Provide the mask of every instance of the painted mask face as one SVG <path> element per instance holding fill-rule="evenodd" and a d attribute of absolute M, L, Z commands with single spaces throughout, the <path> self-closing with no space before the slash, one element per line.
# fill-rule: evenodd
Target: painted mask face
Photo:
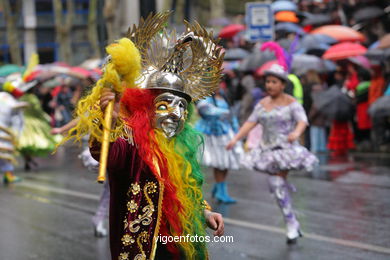
<path fill-rule="evenodd" d="M 154 101 L 155 109 L 155 119 L 154 123 L 155 127 L 162 130 L 167 138 L 171 138 L 179 133 L 183 130 L 185 121 L 187 116 L 187 109 L 188 103 L 186 99 L 173 94 L 168 92 L 166 92 L 157 96 Z"/>

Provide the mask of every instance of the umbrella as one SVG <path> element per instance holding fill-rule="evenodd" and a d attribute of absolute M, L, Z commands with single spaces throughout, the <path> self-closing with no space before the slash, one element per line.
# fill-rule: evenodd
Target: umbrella
<path fill-rule="evenodd" d="M 237 34 L 237 33 L 246 29 L 246 28 L 244 25 L 240 24 L 231 24 L 227 26 L 223 27 L 219 33 L 219 37 L 222 38 L 231 38 Z"/>
<path fill-rule="evenodd" d="M 352 29 L 352 28 L 340 25 L 326 25 L 320 27 L 316 29 L 311 32 L 313 34 L 323 34 L 331 37 L 341 42 L 348 41 L 358 41 L 362 42 L 366 41 L 364 35 L 357 31 Z"/>
<path fill-rule="evenodd" d="M 375 49 L 378 48 L 379 42 L 380 41 L 377 41 L 373 43 L 367 48 L 371 49 Z"/>
<path fill-rule="evenodd" d="M 50 71 L 48 71 L 36 70 L 32 72 L 26 80 L 29 81 L 34 80 L 38 80 L 39 82 L 43 82 L 52 78 L 60 74 L 61 73 Z"/>
<path fill-rule="evenodd" d="M 62 83 L 63 82 L 56 78 L 54 78 L 49 80 L 48 80 L 41 84 L 43 85 L 40 85 L 44 88 L 53 88 L 61 85 Z"/>
<path fill-rule="evenodd" d="M 290 39 L 283 38 L 283 39 L 278 40 L 277 42 L 281 47 L 287 51 L 289 51 L 292 44 L 293 44 L 294 40 Z M 300 49 L 300 42 L 298 42 L 296 47 L 293 49 L 297 50 Z"/>
<path fill-rule="evenodd" d="M 79 65 L 79 67 L 90 70 L 100 67 L 103 61 L 102 59 L 96 58 L 92 58 L 94 59 L 90 59 L 86 60 Z"/>
<path fill-rule="evenodd" d="M 320 113 L 328 118 L 342 121 L 350 119 L 354 114 L 354 104 L 351 98 L 344 94 L 339 87 L 334 86 L 326 90 L 315 95 L 313 95 L 313 103 Z"/>
<path fill-rule="evenodd" d="M 323 63 L 326 70 L 326 72 L 331 72 L 336 71 L 337 67 L 337 65 L 335 64 L 336 63 L 330 60 L 323 60 Z"/>
<path fill-rule="evenodd" d="M 284 0 L 280 0 L 276 1 L 271 4 L 271 8 L 274 13 L 281 11 L 292 11 L 296 12 L 298 9 L 296 4 L 290 1 Z"/>
<path fill-rule="evenodd" d="M 383 117 L 390 116 L 390 96 L 383 96 L 379 98 L 369 107 L 368 112 L 372 117 Z"/>
<path fill-rule="evenodd" d="M 224 72 L 225 72 L 238 69 L 240 64 L 240 62 L 238 61 L 224 61 L 222 65 L 223 71 Z"/>
<path fill-rule="evenodd" d="M 295 33 L 300 35 L 304 35 L 305 33 L 301 27 L 293 23 L 285 22 L 281 23 L 279 23 L 275 26 L 275 30 L 278 31 L 283 31 L 291 33 Z"/>
<path fill-rule="evenodd" d="M 243 60 L 242 61 L 239 68 L 240 71 L 255 71 L 255 70 L 266 62 L 275 59 L 275 55 L 271 52 L 267 50 L 268 51 L 263 51 L 261 52 L 260 50 L 256 49 L 252 54 Z"/>
<path fill-rule="evenodd" d="M 325 59 L 334 60 L 339 60 L 344 59 L 355 56 L 363 55 L 367 52 L 367 48 L 357 43 L 345 42 L 344 43 L 340 43 L 332 46 L 326 51 L 322 57 Z"/>
<path fill-rule="evenodd" d="M 21 73 L 24 69 L 24 68 L 17 65 L 12 64 L 8 64 L 0 67 L 0 77 L 5 77 L 9 75 L 17 72 Z"/>
<path fill-rule="evenodd" d="M 278 61 L 279 60 L 273 60 L 269 61 L 264 64 L 255 71 L 255 75 L 260 77 L 264 76 L 264 72 L 267 70 L 268 70 L 275 64 L 279 64 Z"/>
<path fill-rule="evenodd" d="M 310 48 L 314 47 L 319 44 L 323 44 L 328 46 L 333 44 L 337 43 L 337 40 L 327 35 L 317 34 L 308 34 L 304 36 L 301 42 L 303 48 Z"/>
<path fill-rule="evenodd" d="M 281 12 L 277 12 L 274 17 L 276 22 L 283 22 L 298 23 L 299 21 L 299 20 L 294 12 L 290 11 L 279 11 Z"/>
<path fill-rule="evenodd" d="M 305 26 L 310 25 L 317 26 L 326 24 L 331 23 L 332 19 L 330 15 L 328 14 L 308 14 L 306 19 L 303 21 L 302 25 Z"/>
<path fill-rule="evenodd" d="M 292 61 L 292 65 L 291 67 L 295 74 L 299 75 L 303 75 L 305 73 L 310 70 L 313 70 L 318 72 L 322 72 L 326 71 L 326 68 L 324 62 L 318 57 L 313 55 L 301 54 L 294 54 L 293 57 Z"/>
<path fill-rule="evenodd" d="M 251 54 L 247 51 L 241 48 L 233 48 L 231 49 L 227 49 L 225 53 L 224 59 L 227 60 L 240 60 L 245 58 Z"/>
<path fill-rule="evenodd" d="M 85 79 L 86 78 L 91 77 L 91 71 L 88 70 L 80 67 L 71 67 L 69 71 L 65 74 L 79 78 Z"/>
<path fill-rule="evenodd" d="M 301 48 L 300 52 L 303 53 L 313 54 L 315 55 L 322 56 L 322 55 L 326 50 L 330 48 L 330 45 L 335 43 L 338 41 L 333 38 L 326 35 L 316 34 L 308 34 L 303 37 L 303 38 L 300 43 Z"/>
<path fill-rule="evenodd" d="M 361 9 L 360 9 L 354 13 L 353 18 L 356 22 L 360 22 L 368 20 L 379 17 L 385 14 L 385 12 L 380 8 L 376 6 L 368 6 Z"/>
<path fill-rule="evenodd" d="M 371 64 L 366 56 L 354 56 L 356 57 L 352 57 L 348 58 L 348 60 L 357 65 L 367 70 L 370 70 L 371 66 Z"/>
<path fill-rule="evenodd" d="M 388 58 L 390 58 L 390 48 L 386 48 L 388 49 L 372 49 L 368 50 L 366 54 L 364 55 L 372 61 L 383 61 Z"/>
<path fill-rule="evenodd" d="M 390 48 L 390 34 L 387 34 L 379 40 L 377 48 L 383 49 L 388 48 Z"/>

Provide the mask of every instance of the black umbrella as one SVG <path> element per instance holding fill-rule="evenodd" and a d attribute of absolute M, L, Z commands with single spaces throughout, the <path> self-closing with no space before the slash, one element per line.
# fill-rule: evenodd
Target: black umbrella
<path fill-rule="evenodd" d="M 294 73 L 298 75 L 302 75 L 307 72 L 307 71 L 312 70 L 316 71 L 320 73 L 326 71 L 326 68 L 324 63 L 323 60 L 318 57 L 313 55 L 301 54 L 294 54 L 293 56 L 291 68 Z"/>
<path fill-rule="evenodd" d="M 390 116 L 390 96 L 383 96 L 378 99 L 370 106 L 368 111 L 370 115 L 374 118 L 385 117 Z"/>
<path fill-rule="evenodd" d="M 249 56 L 250 54 L 249 52 L 241 48 L 234 48 L 230 49 L 227 49 L 225 53 L 224 59 L 227 60 L 241 60 Z"/>
<path fill-rule="evenodd" d="M 240 71 L 254 71 L 259 67 L 268 61 L 276 59 L 275 55 L 271 52 L 267 50 L 265 51 L 261 51 L 257 49 L 252 52 L 250 56 L 249 56 L 243 60 L 242 61 L 239 68 Z"/>
<path fill-rule="evenodd" d="M 364 8 L 359 10 L 354 13 L 353 18 L 356 22 L 360 22 L 368 20 L 379 17 L 385 14 L 385 13 L 381 8 L 374 6 L 370 6 L 368 7 L 364 7 Z"/>
<path fill-rule="evenodd" d="M 384 61 L 389 58 L 390 58 L 390 48 L 386 48 L 388 49 L 369 49 L 365 55 L 368 58 L 372 61 Z"/>
<path fill-rule="evenodd" d="M 330 15 L 328 14 L 307 14 L 307 18 L 303 21 L 302 25 L 304 26 L 311 25 L 316 26 L 328 24 L 332 22 L 332 19 Z"/>
<path fill-rule="evenodd" d="M 354 114 L 354 104 L 351 98 L 341 91 L 340 87 L 334 86 L 324 91 L 313 96 L 313 103 L 320 113 L 324 115 L 328 118 L 342 121 L 350 119 Z"/>

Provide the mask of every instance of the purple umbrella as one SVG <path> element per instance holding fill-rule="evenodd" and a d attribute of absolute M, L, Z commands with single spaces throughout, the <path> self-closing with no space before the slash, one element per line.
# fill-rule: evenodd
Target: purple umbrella
<path fill-rule="evenodd" d="M 280 0 L 273 2 L 271 5 L 271 9 L 272 9 L 274 13 L 281 11 L 291 11 L 295 12 L 298 11 L 297 5 L 294 3 L 290 1 L 284 0 Z"/>

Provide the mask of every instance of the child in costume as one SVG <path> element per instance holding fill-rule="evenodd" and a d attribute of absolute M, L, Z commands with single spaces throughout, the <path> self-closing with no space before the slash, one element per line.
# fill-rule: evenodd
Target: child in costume
<path fill-rule="evenodd" d="M 274 64 L 269 70 L 265 71 L 267 97 L 263 98 L 256 106 L 250 117 L 241 128 L 238 133 L 227 146 L 227 150 L 233 148 L 238 141 L 249 133 L 257 124 L 261 124 L 263 128 L 262 143 L 259 147 L 252 149 L 243 163 L 249 168 L 269 174 L 268 181 L 270 191 L 274 196 L 278 204 L 282 211 L 286 225 L 287 244 L 295 243 L 300 235 L 301 237 L 300 225 L 292 209 L 290 191 L 294 188 L 286 181 L 287 175 L 290 170 L 304 170 L 311 171 L 318 162 L 317 158 L 304 147 L 299 144 L 298 139 L 303 133 L 308 123 L 306 115 L 302 106 L 291 96 L 283 92 L 288 80 L 288 75 L 284 68 L 278 64 Z"/>
<path fill-rule="evenodd" d="M 42 157 L 46 156 L 55 150 L 56 144 L 61 140 L 61 136 L 54 136 L 51 134 L 50 117 L 42 109 L 40 102 L 37 97 L 33 94 L 27 93 L 19 99 L 29 104 L 27 108 L 24 111 L 25 124 L 19 143 L 19 151 L 23 156 L 25 160 L 25 170 L 28 171 L 30 170 L 32 165 L 37 166 L 37 164 L 32 158 L 38 156 Z"/>
<path fill-rule="evenodd" d="M 14 166 L 16 163 L 15 155 L 17 148 L 17 141 L 23 127 L 23 113 L 22 108 L 24 108 L 27 104 L 18 101 L 10 94 L 6 92 L 0 92 L 0 171 L 4 173 L 3 182 L 6 184 L 22 180 L 18 177 L 13 175 L 14 170 Z"/>
<path fill-rule="evenodd" d="M 15 154 L 17 152 L 20 142 L 20 136 L 24 126 L 24 117 L 22 108 L 25 109 L 28 105 L 28 103 L 18 101 L 17 98 L 23 97 L 24 92 L 36 85 L 36 82 L 31 82 L 27 83 L 22 79 L 21 74 L 19 72 L 8 75 L 6 78 L 0 89 L 0 171 L 4 173 L 3 182 L 6 184 L 19 181 L 22 179 L 13 175 L 14 167 L 16 163 Z M 28 75 L 31 71 L 31 67 L 35 64 L 31 61 L 24 75 Z"/>
<path fill-rule="evenodd" d="M 221 89 L 216 92 L 216 94 L 198 102 L 197 107 L 201 118 L 196 125 L 196 129 L 203 133 L 205 137 L 205 146 L 202 163 L 206 166 L 213 168 L 215 181 L 216 182 L 212 190 L 212 197 L 216 197 L 219 202 L 226 203 L 234 203 L 237 201 L 229 196 L 226 182 L 225 182 L 227 175 L 229 169 L 238 171 L 240 163 L 240 157 L 243 153 L 243 150 L 241 146 L 236 146 L 234 150 L 228 151 L 224 148 L 237 131 L 239 127 L 237 118 L 233 116 Z"/>
<path fill-rule="evenodd" d="M 23 111 L 24 115 L 24 125 L 23 130 L 18 141 L 18 150 L 23 156 L 25 160 L 25 170 L 30 170 L 32 164 L 37 166 L 36 162 L 33 159 L 34 156 L 45 156 L 54 151 L 56 145 L 60 140 L 61 136 L 54 136 L 50 134 L 51 129 L 50 124 L 50 117 L 43 111 L 39 100 L 35 95 L 31 93 L 31 88 L 35 87 L 38 82 L 35 80 L 29 80 L 30 75 L 33 75 L 32 71 L 38 63 L 38 57 L 35 53 L 30 59 L 27 69 L 23 74 L 17 73 L 8 76 L 4 86 L 9 92 L 19 90 L 17 97 L 26 104 L 28 104 Z"/>
<path fill-rule="evenodd" d="M 214 235 L 223 235 L 223 221 L 221 215 L 210 211 L 203 199 L 201 187 L 204 180 L 198 162 L 198 150 L 202 143 L 202 137 L 186 122 L 191 116 L 194 108 L 191 102 L 211 94 L 218 86 L 223 56 L 211 36 L 199 24 L 191 25 L 187 24 L 186 32 L 177 39 L 175 33 L 169 35 L 163 28 L 169 17 L 169 13 L 160 13 L 140 21 L 139 26 L 129 30 L 128 36 L 106 48 L 110 58 L 104 69 L 103 77 L 97 83 L 91 94 L 80 101 L 77 110 L 77 115 L 80 120 L 75 128 L 70 130 L 70 136 L 79 140 L 84 134 L 91 133 L 91 153 L 95 159 L 99 159 L 103 130 L 111 127 L 107 169 L 111 194 L 110 201 L 110 243 L 112 259 L 207 259 L 207 252 L 204 237 L 206 224 L 215 230 Z M 196 236 L 200 239 L 165 244 L 157 240 L 159 236 Z M 115 99 L 112 126 L 105 123 L 103 110 Z M 138 88 L 135 82 L 136 77 L 144 88 Z M 142 76 L 139 78 L 141 63 L 143 68 Z"/>

